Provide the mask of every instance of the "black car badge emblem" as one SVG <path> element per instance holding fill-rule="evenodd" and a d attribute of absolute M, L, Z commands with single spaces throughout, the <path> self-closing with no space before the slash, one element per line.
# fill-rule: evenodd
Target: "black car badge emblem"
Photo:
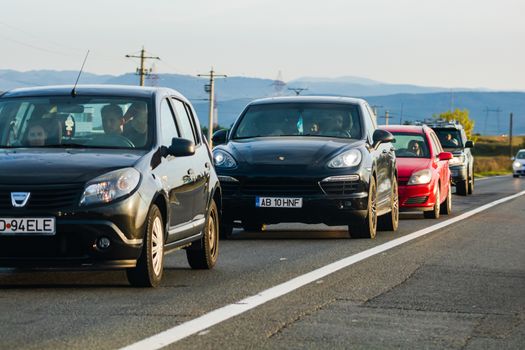
<path fill-rule="evenodd" d="M 30 196 L 30 192 L 11 192 L 11 198 L 12 206 L 15 207 L 19 207 L 17 208 L 24 207 L 27 203 L 28 201 Z"/>

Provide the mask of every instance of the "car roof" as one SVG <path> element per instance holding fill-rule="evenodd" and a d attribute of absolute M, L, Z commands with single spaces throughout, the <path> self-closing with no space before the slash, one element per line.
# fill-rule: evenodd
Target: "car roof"
<path fill-rule="evenodd" d="M 164 91 L 181 99 L 186 100 L 183 95 L 173 89 L 158 87 L 146 87 L 123 85 L 77 85 L 76 89 L 75 89 L 77 96 L 88 95 L 88 96 L 99 95 L 110 95 L 122 97 L 151 97 L 160 92 Z M 34 97 L 57 96 L 66 96 L 70 95 L 74 85 L 58 85 L 56 86 L 50 86 L 23 88 L 14 89 L 6 92 L 0 96 L 1 98 L 16 97 Z"/>
<path fill-rule="evenodd" d="M 281 96 L 279 97 L 274 97 L 258 99 L 251 102 L 248 104 L 251 105 L 274 104 L 277 103 L 337 103 L 360 104 L 365 103 L 365 100 L 359 98 L 355 98 L 342 96 Z"/>
<path fill-rule="evenodd" d="M 430 129 L 425 125 L 387 125 L 389 126 L 383 125 L 381 125 L 377 127 L 386 130 L 390 132 L 409 133 L 415 133 L 420 134 L 425 133 L 426 129 Z"/>

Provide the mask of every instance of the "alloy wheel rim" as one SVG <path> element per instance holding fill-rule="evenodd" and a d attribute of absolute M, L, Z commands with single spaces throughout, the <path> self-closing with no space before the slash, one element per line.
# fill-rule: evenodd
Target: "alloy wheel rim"
<path fill-rule="evenodd" d="M 372 237 L 375 237 L 377 221 L 376 204 L 376 195 L 375 186 L 373 186 L 370 207 L 371 205 L 370 211 L 371 209 L 371 219 L 372 221 L 370 227 L 371 225 L 371 233 Z"/>
<path fill-rule="evenodd" d="M 158 217 L 156 217 L 153 223 L 151 244 L 152 244 L 151 250 L 152 254 L 152 260 L 153 270 L 156 276 L 159 276 L 162 269 L 163 253 L 163 232 L 161 219 Z"/>
<path fill-rule="evenodd" d="M 215 211 L 212 210 L 209 217 L 208 221 L 207 230 L 207 235 L 210 254 L 210 255 L 214 257 L 217 254 L 218 236 L 216 226 L 216 215 Z"/>

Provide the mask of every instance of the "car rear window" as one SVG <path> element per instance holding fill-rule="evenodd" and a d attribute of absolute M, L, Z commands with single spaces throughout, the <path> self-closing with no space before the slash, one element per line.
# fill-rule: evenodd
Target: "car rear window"
<path fill-rule="evenodd" d="M 257 137 L 302 136 L 332 137 L 354 139 L 360 139 L 362 134 L 361 120 L 358 106 L 351 104 L 317 103 L 278 103 L 274 104 L 251 105 L 242 116 L 232 135 L 233 139 Z"/>
<path fill-rule="evenodd" d="M 91 148 L 135 148 L 144 149 L 150 145 L 153 133 L 151 107 L 147 99 L 107 97 L 108 96 L 80 97 L 59 96 L 61 97 L 35 97 L 4 99 L 0 101 L 0 147 L 69 147 L 73 146 Z"/>

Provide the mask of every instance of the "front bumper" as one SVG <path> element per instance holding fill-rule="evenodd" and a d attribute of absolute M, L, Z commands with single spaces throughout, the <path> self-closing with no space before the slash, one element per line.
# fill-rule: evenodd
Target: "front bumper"
<path fill-rule="evenodd" d="M 450 171 L 452 184 L 454 185 L 458 182 L 464 181 L 468 179 L 468 175 L 467 168 L 464 164 L 459 166 L 453 166 L 449 167 Z"/>
<path fill-rule="evenodd" d="M 226 220 L 234 221 L 236 220 L 256 222 L 269 224 L 285 222 L 320 223 L 331 225 L 346 225 L 353 219 L 366 217 L 368 201 L 368 184 L 360 180 L 356 181 L 321 183 L 324 178 L 282 177 L 276 178 L 264 177 L 235 177 L 239 182 L 224 181 L 225 177 L 221 176 L 221 185 L 223 192 L 223 215 Z M 302 198 L 302 208 L 264 208 L 256 207 L 256 197 L 298 198 Z"/>
<path fill-rule="evenodd" d="M 436 200 L 434 190 L 434 185 L 431 183 L 423 185 L 404 185 L 400 184 L 398 188 L 399 197 L 400 211 L 429 211 L 433 209 Z"/>
<path fill-rule="evenodd" d="M 28 210 L 0 210 L 0 217 L 12 217 L 16 218 L 31 217 L 56 217 L 56 234 L 48 236 L 29 234 L 8 235 L 0 233 L 0 266 L 5 267 L 51 268 L 85 268 L 89 269 L 134 267 L 141 252 L 143 235 L 148 208 L 137 192 L 126 199 L 109 204 L 90 208 L 81 208 L 61 210 L 38 211 Z M 102 238 L 108 238 L 110 243 L 107 248 L 102 248 L 96 243 Z"/>

